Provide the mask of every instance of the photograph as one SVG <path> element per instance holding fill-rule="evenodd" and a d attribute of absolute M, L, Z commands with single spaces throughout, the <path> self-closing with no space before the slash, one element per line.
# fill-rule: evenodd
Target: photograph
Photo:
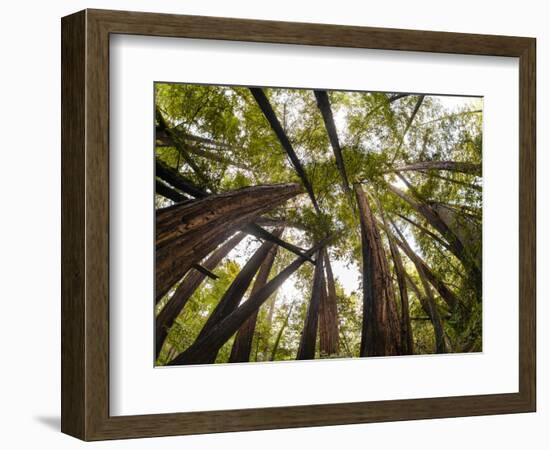
<path fill-rule="evenodd" d="M 482 352 L 482 146 L 483 98 L 473 96 L 270 87 L 206 85 L 157 81 L 154 85 L 155 129 L 155 366 L 166 366 Z"/>

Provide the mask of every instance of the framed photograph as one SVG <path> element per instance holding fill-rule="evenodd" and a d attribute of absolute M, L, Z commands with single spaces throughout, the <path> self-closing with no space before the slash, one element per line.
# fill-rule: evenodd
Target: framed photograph
<path fill-rule="evenodd" d="M 87 440 L 161 436 L 525 412 L 536 411 L 535 282 L 535 39 L 527 38 L 97 10 L 87 10 L 62 18 L 62 432 Z"/>

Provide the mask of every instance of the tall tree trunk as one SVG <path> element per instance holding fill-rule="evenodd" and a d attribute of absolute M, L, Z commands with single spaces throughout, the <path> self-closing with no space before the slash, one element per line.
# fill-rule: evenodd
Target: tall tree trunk
<path fill-rule="evenodd" d="M 253 313 L 258 310 L 265 301 L 307 260 L 302 257 L 298 257 L 289 265 L 276 276 L 269 281 L 266 285 L 242 304 L 232 313 L 215 326 L 208 334 L 194 342 L 191 346 L 171 361 L 168 365 L 179 365 L 208 363 L 219 350 Z M 313 254 L 320 248 L 326 244 L 327 240 L 323 240 L 306 252 L 308 256 Z"/>
<path fill-rule="evenodd" d="M 160 312 L 156 318 L 155 336 L 156 348 L 156 358 L 159 354 L 170 328 L 187 303 L 189 299 L 207 276 L 195 269 L 191 269 L 179 285 L 170 299 Z M 238 233 L 214 251 L 201 265 L 209 270 L 213 270 L 227 255 L 230 251 L 238 245 L 245 236 L 245 233 Z"/>
<path fill-rule="evenodd" d="M 424 260 L 414 252 L 399 229 L 393 224 L 395 231 L 399 235 L 399 239 L 394 237 L 395 240 L 409 258 L 422 273 L 423 277 L 431 283 L 449 307 L 451 311 L 455 311 L 460 304 L 458 297 L 448 288 L 444 282 L 439 279 L 433 272 L 431 268 L 424 262 Z"/>
<path fill-rule="evenodd" d="M 269 186 L 255 186 L 221 194 L 213 195 L 202 199 L 176 206 L 165 213 L 157 213 L 156 246 L 156 298 L 162 297 L 189 269 L 195 263 L 199 262 L 218 245 L 237 230 L 252 222 L 257 216 L 283 203 L 301 192 L 301 187 L 295 183 Z"/>
<path fill-rule="evenodd" d="M 466 214 L 460 214 L 454 209 L 439 203 L 434 203 L 432 208 L 446 225 L 458 238 L 474 263 L 479 270 L 482 266 L 482 235 L 481 228 L 478 223 Z"/>
<path fill-rule="evenodd" d="M 316 211 L 320 214 L 320 211 L 312 186 L 302 165 L 275 113 L 269 101 L 262 88 L 249 88 L 252 94 L 270 125 L 290 159 L 308 194 Z"/>
<path fill-rule="evenodd" d="M 242 299 L 252 280 L 271 251 L 274 247 L 273 243 L 266 241 L 260 246 L 247 262 L 235 278 L 210 315 L 199 334 L 196 340 L 198 341 L 205 336 L 219 323 L 237 309 Z M 212 363 L 215 359 L 217 353 L 212 356 Z M 280 235 L 282 230 L 275 232 Z"/>
<path fill-rule="evenodd" d="M 399 251 L 392 237 L 387 233 L 388 240 L 397 278 L 401 302 L 401 319 L 400 323 L 401 337 L 401 341 L 403 349 L 403 354 L 414 354 L 414 343 L 410 318 L 409 309 L 409 300 L 405 275 L 405 271 Z"/>
<path fill-rule="evenodd" d="M 321 300 L 319 319 L 320 347 L 320 353 L 329 356 L 335 355 L 339 353 L 339 336 L 338 323 L 337 298 L 334 277 L 327 250 L 323 249 L 323 254 L 326 276 L 326 290 L 321 291 L 324 294 Z"/>
<path fill-rule="evenodd" d="M 365 194 L 360 185 L 354 185 L 360 216 L 363 260 L 363 323 L 360 352 L 360 356 L 385 356 L 401 354 L 401 348 L 399 328 L 399 321 L 397 313 L 391 275 L 389 271 L 386 256 L 375 220 Z"/>
<path fill-rule="evenodd" d="M 432 170 L 440 170 L 465 173 L 474 175 L 481 176 L 481 164 L 470 163 L 466 162 L 444 161 L 424 161 L 409 164 L 392 169 L 391 172 L 417 171 Z"/>
<path fill-rule="evenodd" d="M 324 270 L 322 250 L 318 250 L 317 255 L 313 283 L 310 301 L 308 306 L 305 320 L 297 356 L 297 360 L 314 359 L 315 353 L 320 304 L 323 296 L 326 296 L 326 290 L 324 280 Z"/>
<path fill-rule="evenodd" d="M 387 188 L 406 202 L 426 219 L 431 226 L 435 229 L 446 239 L 449 244 L 449 249 L 462 263 L 472 278 L 472 279 L 477 286 L 481 281 L 481 272 L 476 263 L 472 258 L 471 254 L 464 246 L 460 239 L 439 215 L 435 209 L 425 202 L 421 202 L 409 196 L 396 187 L 388 183 Z"/>
<path fill-rule="evenodd" d="M 328 94 L 324 91 L 315 90 L 314 93 L 316 98 L 317 104 L 323 118 L 327 132 L 335 157 L 336 164 L 341 176 L 343 188 L 351 201 L 352 196 L 346 171 L 342 152 L 339 141 Z"/>
<path fill-rule="evenodd" d="M 191 181 L 186 179 L 176 171 L 157 159 L 156 164 L 156 170 L 157 176 L 169 184 L 186 193 L 198 199 L 207 197 L 213 195 L 195 186 Z M 276 238 L 271 233 L 264 229 L 256 223 L 250 223 L 242 230 L 263 240 L 269 240 L 290 251 L 300 256 L 303 254 L 303 250 L 294 245 Z M 179 206 L 177 204 L 157 211 L 158 216 L 164 215 Z M 279 227 L 282 224 L 274 224 Z M 257 218 L 261 220 L 262 218 Z"/>
<path fill-rule="evenodd" d="M 229 361 L 230 363 L 237 362 L 245 362 L 249 361 L 259 310 L 258 308 L 252 315 L 241 327 L 238 332 L 233 343 L 232 349 Z M 250 295 L 253 295 L 265 286 L 272 268 L 277 252 L 277 246 L 273 245 L 269 252 L 262 263 L 255 280 Z M 275 232 L 279 237 L 282 233 L 282 229 Z"/>
<path fill-rule="evenodd" d="M 288 324 L 294 305 L 294 302 L 290 304 L 287 314 L 283 323 L 276 337 L 271 354 L 270 358 L 269 359 L 270 361 L 274 361 L 283 333 Z"/>
<path fill-rule="evenodd" d="M 441 317 L 437 308 L 433 293 L 429 284 L 426 280 L 422 271 L 422 267 L 417 266 L 418 274 L 424 289 L 425 295 L 422 295 L 419 289 L 410 277 L 406 274 L 409 284 L 415 292 L 423 309 L 428 316 L 432 324 L 434 330 L 435 344 L 435 353 L 447 353 L 448 351 L 443 324 Z"/>

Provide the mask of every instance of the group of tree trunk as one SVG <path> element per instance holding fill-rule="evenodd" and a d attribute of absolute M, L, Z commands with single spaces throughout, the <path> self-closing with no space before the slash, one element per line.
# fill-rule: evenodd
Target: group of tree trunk
<path fill-rule="evenodd" d="M 284 224 L 261 217 L 306 191 L 316 211 L 320 212 L 312 185 L 263 91 L 254 87 L 251 92 L 282 145 L 302 182 L 248 187 L 221 193 L 208 192 L 196 186 L 177 172 L 157 162 L 157 193 L 173 201 L 173 205 L 157 210 L 155 243 L 156 301 L 162 304 L 156 318 L 156 357 L 160 354 L 170 330 L 192 296 L 207 277 L 215 278 L 215 268 L 249 233 L 263 242 L 247 261 L 214 308 L 194 342 L 170 361 L 170 365 L 214 363 L 223 345 L 234 336 L 229 362 L 245 362 L 251 360 L 252 346 L 260 309 L 292 274 L 305 263 L 314 264 L 312 287 L 296 359 L 337 356 L 341 353 L 339 338 L 338 297 L 328 249 L 333 236 L 314 242 L 308 251 L 283 240 Z M 327 95 L 325 91 L 316 91 L 315 96 L 325 124 L 343 186 L 359 217 L 362 253 L 363 303 L 361 339 L 359 356 L 409 355 L 415 352 L 409 307 L 409 293 L 414 292 L 433 327 L 436 353 L 451 352 L 434 289 L 451 313 L 464 306 L 457 296 L 413 249 L 394 222 L 385 216 L 375 196 L 358 183 L 350 186 Z M 386 188 L 403 201 L 435 231 L 405 217 L 422 232 L 428 233 L 461 261 L 474 283 L 481 283 L 481 249 L 475 246 L 476 222 L 448 206 L 427 201 L 418 195 L 401 172 L 439 170 L 479 174 L 481 169 L 477 165 L 448 161 L 411 163 L 394 169 L 409 187 L 408 194 L 389 183 Z M 158 113 L 157 139 L 175 146 L 176 137 Z M 297 257 L 277 274 L 270 276 L 280 251 L 290 251 Z M 276 337 L 271 359 L 273 359 L 294 304 L 291 304 L 282 328 L 273 332 Z M 418 275 L 420 287 L 405 269 L 403 254 L 411 261 Z M 261 227 L 261 223 L 274 228 L 270 232 Z M 193 160 L 187 151 L 186 158 Z"/>

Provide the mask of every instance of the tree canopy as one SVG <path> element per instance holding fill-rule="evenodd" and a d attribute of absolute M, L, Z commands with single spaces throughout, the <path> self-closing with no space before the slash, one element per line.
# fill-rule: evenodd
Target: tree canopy
<path fill-rule="evenodd" d="M 157 294 L 157 364 L 256 361 L 482 351 L 481 247 L 482 243 L 482 100 L 406 93 L 355 92 L 156 83 L 155 88 L 156 112 L 155 155 L 156 159 L 157 265 L 166 271 L 156 281 L 166 288 Z M 187 254 L 182 249 L 183 242 L 190 242 Z"/>

